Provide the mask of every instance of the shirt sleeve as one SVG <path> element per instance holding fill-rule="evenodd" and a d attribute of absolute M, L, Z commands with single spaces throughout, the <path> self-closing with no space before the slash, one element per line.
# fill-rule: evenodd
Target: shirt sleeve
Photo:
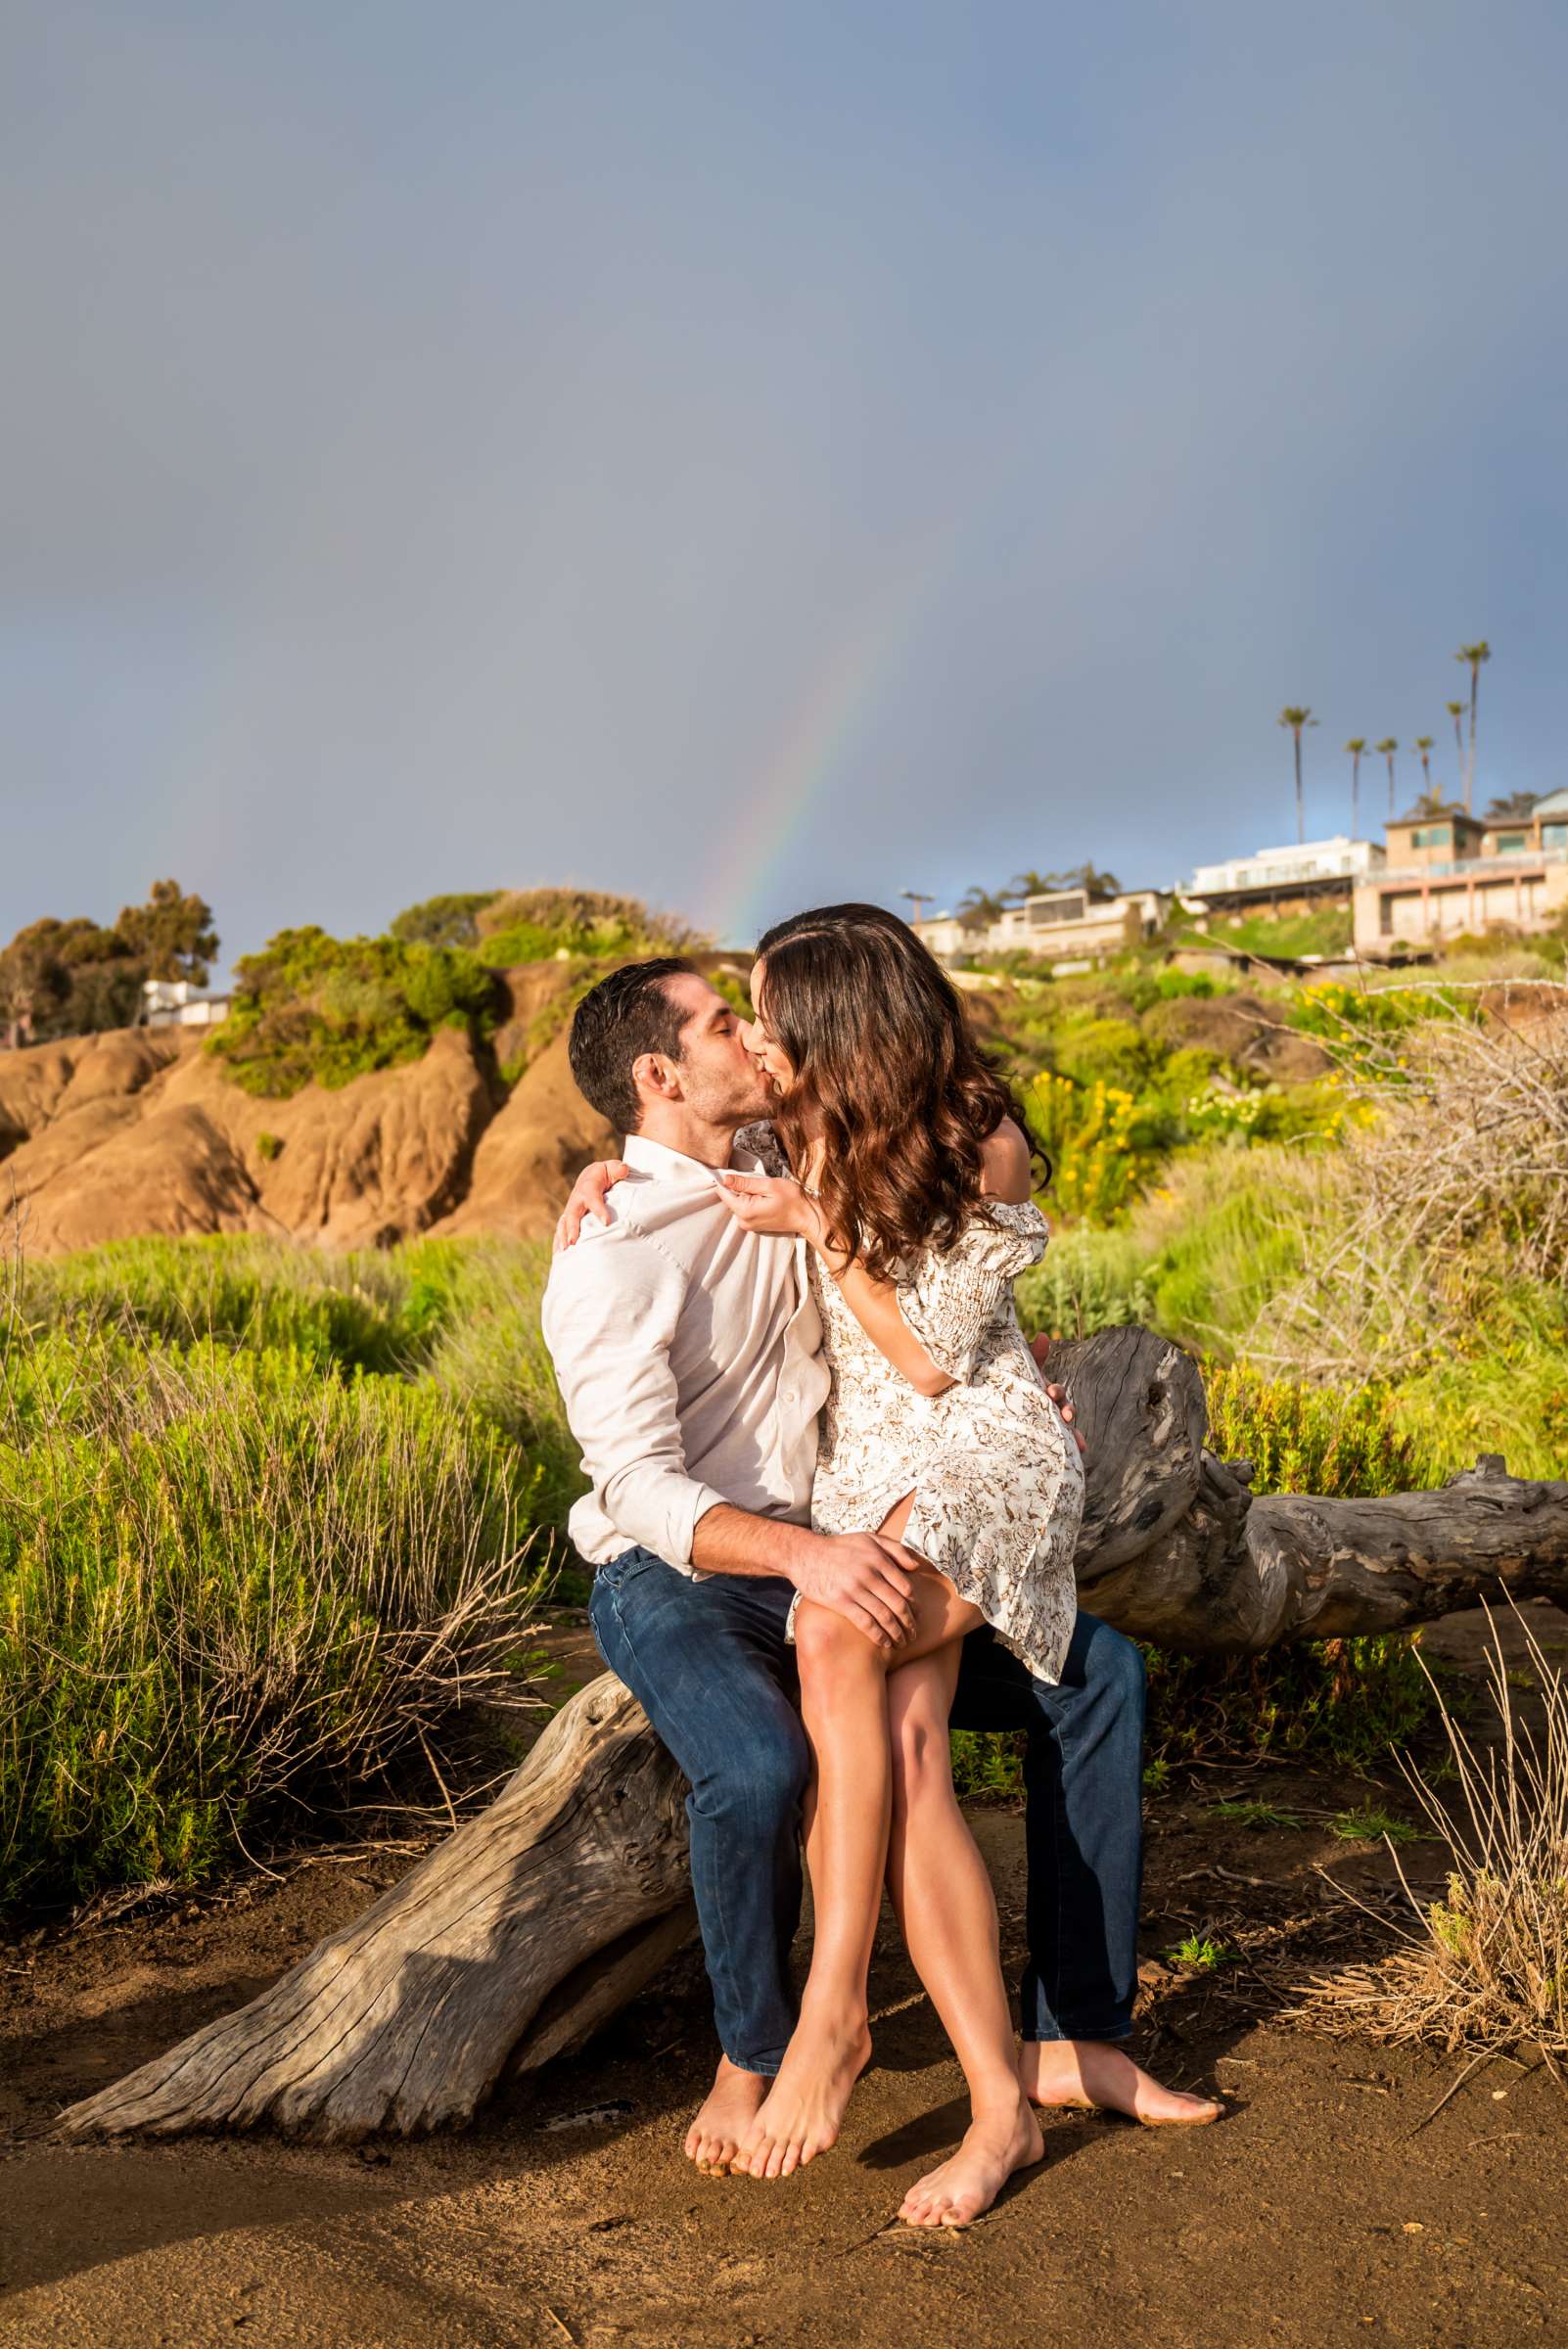
<path fill-rule="evenodd" d="M 1032 1204 L 997 1203 L 967 1222 L 950 1249 L 926 1251 L 897 1286 L 897 1299 L 902 1318 L 935 1366 L 956 1382 L 967 1383 L 974 1378 L 982 1344 L 1018 1273 L 1041 1258 L 1048 1238 L 1044 1219 Z"/>
<path fill-rule="evenodd" d="M 677 1412 L 677 1390 L 669 1355 L 685 1297 L 685 1276 L 655 1241 L 623 1225 L 612 1225 L 555 1256 L 543 1307 L 543 1327 L 569 1420 L 600 1508 L 626 1540 L 689 1573 L 695 1524 L 725 1497 L 688 1475 Z"/>

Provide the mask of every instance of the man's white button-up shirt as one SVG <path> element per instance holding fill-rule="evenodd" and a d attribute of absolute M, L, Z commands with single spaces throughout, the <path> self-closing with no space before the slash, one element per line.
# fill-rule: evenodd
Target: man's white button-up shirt
<path fill-rule="evenodd" d="M 807 1280 L 804 1241 L 749 1234 L 736 1224 L 707 1165 L 635 1133 L 623 1148 L 632 1175 L 609 1192 L 607 1226 L 585 1221 L 577 1244 L 554 1257 L 543 1305 L 544 1334 L 592 1491 L 571 1510 L 570 1533 L 581 1556 L 597 1565 L 637 1544 L 688 1573 L 697 1519 L 718 1502 L 803 1524 L 808 1522 L 819 1411 L 830 1387 L 818 1317 Z M 757 1172 L 758 1161 L 738 1151 L 736 1170 Z"/>

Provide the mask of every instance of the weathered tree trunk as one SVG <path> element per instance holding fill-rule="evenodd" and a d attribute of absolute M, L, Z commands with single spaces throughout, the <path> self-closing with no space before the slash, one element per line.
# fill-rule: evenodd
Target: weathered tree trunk
<path fill-rule="evenodd" d="M 233 2129 L 266 2121 L 288 2132 L 341 2140 L 464 2121 L 498 2080 L 574 2049 L 642 1987 L 692 1931 L 681 1779 L 632 1697 L 608 1674 L 566 1706 L 495 1804 L 455 1832 L 350 1926 L 330 1937 L 265 1994 L 66 2114 L 70 2134 Z M 1088 1448 L 1088 1497 L 1077 1566 L 1084 1603 L 1122 1629 L 1176 1650 L 1248 1652 L 1290 1637 L 1390 1630 L 1502 1592 L 1568 1598 L 1568 1483 L 1523 1483 L 1490 1458 L 1437 1492 L 1363 1501 L 1252 1497 L 1244 1462 L 1227 1467 L 1203 1451 L 1204 1402 L 1197 1367 L 1175 1346 L 1130 1327 L 1053 1350 L 1052 1372 L 1070 1388 Z"/>
<path fill-rule="evenodd" d="M 1546 1597 L 1568 1604 L 1568 1482 L 1532 1482 L 1509 1477 L 1500 1458 L 1489 1454 L 1438 1490 L 1364 1500 L 1289 1496 L 1253 1497 L 1230 1467 L 1205 1454 L 1199 1494 L 1183 1519 L 1149 1551 L 1110 1573 L 1080 1575 L 1080 1594 L 1085 1607 L 1135 1636 L 1181 1653 L 1254 1652 L 1290 1639 L 1378 1633 L 1407 1628 L 1486 1599 Z"/>
<path fill-rule="evenodd" d="M 613 1676 L 603 1675 L 562 1710 L 496 1802 L 435 1849 L 361 1917 L 325 1940 L 272 1988 L 64 2116 L 69 2133 L 165 2133 L 270 2122 L 287 2133 L 349 2142 L 381 2127 L 406 2132 L 467 2120 L 509 2063 L 518 2070 L 573 2049 L 650 1979 L 692 1931 L 683 1780 L 635 1701 Z"/>

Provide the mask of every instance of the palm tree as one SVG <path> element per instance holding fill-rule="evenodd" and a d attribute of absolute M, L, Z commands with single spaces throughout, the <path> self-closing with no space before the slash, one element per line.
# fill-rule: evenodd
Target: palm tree
<path fill-rule="evenodd" d="M 1045 895 L 1062 886 L 1067 876 L 1056 873 L 1041 874 L 1032 869 L 1015 874 L 1003 894 L 1007 899 L 1023 899 L 1033 896 Z"/>
<path fill-rule="evenodd" d="M 1298 844 L 1304 843 L 1305 837 L 1302 774 L 1302 735 L 1304 728 L 1318 723 L 1308 707 L 1287 706 L 1281 712 L 1277 722 L 1292 731 L 1294 750 L 1295 788 L 1298 828 Z"/>
<path fill-rule="evenodd" d="M 1464 763 L 1462 726 L 1464 704 L 1460 701 L 1450 701 L 1445 706 L 1453 721 L 1455 735 L 1457 771 L 1462 778 Z"/>
<path fill-rule="evenodd" d="M 1492 658 L 1490 645 L 1485 639 L 1460 648 L 1453 657 L 1470 668 L 1471 681 L 1469 708 L 1469 755 L 1465 774 L 1464 804 L 1467 812 L 1471 810 L 1475 776 L 1478 687 L 1480 668 Z"/>
<path fill-rule="evenodd" d="M 1434 738 L 1428 736 L 1416 737 L 1413 746 L 1420 757 L 1427 797 L 1431 799 L 1432 793 L 1430 770 L 1430 754 L 1434 744 Z"/>
<path fill-rule="evenodd" d="M 1428 818 L 1444 815 L 1449 811 L 1449 804 L 1441 788 L 1434 789 L 1429 785 L 1417 798 L 1414 805 L 1414 812 Z"/>
<path fill-rule="evenodd" d="M 1485 811 L 1485 818 L 1490 821 L 1508 822 L 1521 822 L 1527 820 L 1533 812 L 1538 795 L 1527 791 L 1516 791 L 1509 794 L 1493 798 Z"/>
<path fill-rule="evenodd" d="M 1353 760 L 1353 839 L 1359 837 L 1359 773 L 1360 760 L 1367 748 L 1366 738 L 1356 737 L 1348 740 L 1344 747 L 1346 752 Z"/>
<path fill-rule="evenodd" d="M 1389 821 L 1394 819 L 1396 809 L 1395 785 L 1395 756 L 1399 747 L 1397 739 L 1390 737 L 1378 743 L 1375 747 L 1378 754 L 1386 756 L 1389 783 Z"/>
<path fill-rule="evenodd" d="M 996 896 L 976 885 L 970 885 L 957 908 L 957 914 L 960 921 L 971 927 L 990 924 L 999 919 L 1003 909 L 1003 901 Z"/>

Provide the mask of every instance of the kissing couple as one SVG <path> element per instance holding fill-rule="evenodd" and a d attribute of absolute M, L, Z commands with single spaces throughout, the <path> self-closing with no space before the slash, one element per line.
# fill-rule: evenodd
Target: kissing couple
<path fill-rule="evenodd" d="M 569 1049 L 579 1089 L 624 1139 L 623 1160 L 587 1170 L 563 1216 L 544 1302 L 543 1328 L 591 1490 L 572 1510 L 572 1538 L 595 1569 L 589 1617 L 605 1663 L 629 1686 L 687 1778 L 693 1885 L 723 2056 L 684 2149 L 705 2172 L 782 2179 L 833 2144 L 870 2049 L 868 1970 L 885 1883 L 914 1965 L 965 2073 L 972 2118 L 957 2152 L 910 2189 L 899 2215 L 915 2226 L 968 2225 L 1044 2149 L 1035 2107 L 1100 2104 L 1152 2124 L 1212 2121 L 1219 2105 L 1164 2090 L 1129 2058 L 1141 1863 L 1142 1662 L 1131 1642 L 1077 1608 L 1073 1564 L 1084 1475 L 1066 1397 L 1045 1385 L 1014 1313 L 1013 1282 L 1046 1248 L 1020 1108 L 972 1036 L 953 985 L 902 920 L 853 903 L 794 916 L 761 941 L 748 1022 L 685 959 L 626 965 L 598 984 L 576 1009 Z M 1026 1731 L 1027 1941 L 1019 2047 L 1000 1967 L 995 1899 L 950 1780 L 948 1727 Z M 815 1917 L 809 1972 L 797 2009 L 788 1963 L 801 1909 L 803 1833 Z"/>

